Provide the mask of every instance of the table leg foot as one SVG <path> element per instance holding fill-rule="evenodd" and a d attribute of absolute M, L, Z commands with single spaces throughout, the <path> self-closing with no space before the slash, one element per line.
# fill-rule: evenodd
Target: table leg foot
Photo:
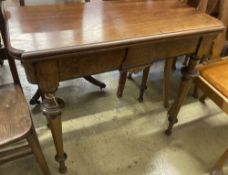
<path fill-rule="evenodd" d="M 177 118 L 175 117 L 171 117 L 171 116 L 168 118 L 169 124 L 168 128 L 165 132 L 165 133 L 167 136 L 171 136 L 172 135 L 172 131 L 174 124 L 178 122 Z"/>
<path fill-rule="evenodd" d="M 56 154 L 55 159 L 58 163 L 59 161 L 60 167 L 59 168 L 59 172 L 63 174 L 67 172 L 67 167 L 65 165 L 65 161 L 67 158 L 67 154 L 66 153 L 62 154 L 65 156 L 62 157 L 61 155 L 61 157 L 57 155 Z"/>

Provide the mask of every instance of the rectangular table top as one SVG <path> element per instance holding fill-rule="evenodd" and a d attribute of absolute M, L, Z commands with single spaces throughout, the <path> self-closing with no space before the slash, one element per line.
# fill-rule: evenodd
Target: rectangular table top
<path fill-rule="evenodd" d="M 171 0 L 167 1 L 138 1 L 129 2 L 124 1 L 106 2 L 103 1 L 86 3 L 45 5 L 35 6 L 16 7 L 4 6 L 4 13 L 7 29 L 8 44 L 10 52 L 15 55 L 19 53 L 28 54 L 44 54 L 49 52 L 58 54 L 69 51 L 77 51 L 85 49 L 92 49 L 110 47 L 136 43 L 141 42 L 182 37 L 188 35 L 206 34 L 212 32 L 217 32 L 224 29 L 223 24 L 218 20 L 200 12 L 176 0 Z"/>

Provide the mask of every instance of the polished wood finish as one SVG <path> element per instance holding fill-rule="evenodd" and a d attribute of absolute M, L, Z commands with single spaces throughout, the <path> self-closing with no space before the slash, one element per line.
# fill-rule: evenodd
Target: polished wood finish
<path fill-rule="evenodd" d="M 26 101 L 24 99 L 23 94 L 19 86 L 11 85 L 1 85 L 0 92 L 1 101 L 0 112 L 0 118 L 1 122 L 0 131 L 1 135 L 0 136 L 0 143 L 3 144 L 10 143 L 16 139 L 19 139 L 23 137 L 30 129 L 32 125 L 29 112 Z"/>
<path fill-rule="evenodd" d="M 151 1 L 129 2 L 122 1 L 114 2 L 94 2 L 83 4 L 37 6 L 25 7 L 5 7 L 3 11 L 5 20 L 7 25 L 7 45 L 11 56 L 15 58 L 24 60 L 23 61 L 29 83 L 38 84 L 41 91 L 44 95 L 44 99 L 42 103 L 42 110 L 47 117 L 49 122 L 57 152 L 56 160 L 60 163 L 60 172 L 65 172 L 66 168 L 65 164 L 66 156 L 64 152 L 63 144 L 61 120 L 61 108 L 54 94 L 58 88 L 59 82 L 65 80 L 119 69 L 125 75 L 128 69 L 147 65 L 157 60 L 164 58 L 170 58 L 182 55 L 194 55 L 190 61 L 195 63 L 189 65 L 195 65 L 198 60 L 208 53 L 211 44 L 217 34 L 224 30 L 223 24 L 219 21 L 175 0 L 161 2 L 159 1 Z M 192 74 L 195 66 L 189 66 L 187 69 L 187 77 Z"/>
<path fill-rule="evenodd" d="M 169 106 L 169 87 L 168 89 L 169 82 L 171 75 L 172 69 L 175 69 L 175 66 L 177 58 L 172 58 L 174 59 L 165 59 L 164 75 L 163 84 L 163 104 L 165 108 L 168 108 Z M 208 0 L 199 0 L 201 1 L 197 2 L 197 5 L 195 5 L 199 11 L 204 12 L 206 12 L 208 4 Z M 150 73 L 147 71 L 149 64 L 148 66 L 144 66 L 141 70 L 143 70 L 143 75 L 142 82 L 140 87 L 147 87 L 146 86 L 147 80 L 145 80 L 145 77 L 148 77 L 148 73 Z M 118 91 L 119 94 L 123 94 L 124 87 L 123 84 L 119 84 Z M 140 92 L 139 101 L 142 102 L 143 100 L 144 90 L 141 89 L 143 88 L 140 88 Z M 213 4 L 211 0 L 209 4 L 210 5 L 210 9 L 214 7 L 211 7 L 211 5 L 218 2 L 216 0 Z M 131 70 L 127 70 L 130 72 L 129 77 L 129 79 L 132 79 L 132 75 Z M 121 82 L 125 82 L 127 80 L 122 80 L 127 77 L 121 77 L 119 78 L 123 81 Z M 191 4 L 194 2 L 192 1 L 187 1 L 187 3 Z M 137 72 L 139 72 L 140 71 L 140 68 L 138 68 Z M 172 61 L 172 65 L 171 67 L 171 63 Z M 187 58 L 186 61 L 188 61 Z M 145 72 L 145 76 L 144 74 Z M 120 75 L 122 75 L 121 73 Z"/>
<path fill-rule="evenodd" d="M 7 19 L 8 32 L 11 38 L 8 44 L 10 52 L 13 56 L 22 56 L 24 60 L 29 61 L 41 60 L 48 56 L 59 54 L 65 54 L 72 52 L 95 49 L 103 49 L 112 46 L 121 47 L 122 45 L 131 44 L 153 40 L 158 40 L 183 36 L 216 31 L 215 28 L 223 29 L 218 21 L 200 13 L 185 5 L 174 0 L 163 2 L 158 1 L 138 2 L 117 2 L 113 3 L 109 2 L 94 2 L 83 4 L 35 6 L 23 7 L 11 7 L 5 8 L 5 19 Z M 52 17 L 52 23 L 47 17 Z M 142 9 L 145 13 L 138 13 Z M 47 25 L 39 25 L 44 23 Z M 89 15 L 93 12 L 94 15 Z M 96 37 L 93 36 L 96 32 Z M 38 17 L 36 14 L 40 14 Z M 140 25 L 142 27 L 136 27 Z M 185 20 L 190 20 L 191 22 Z"/>
<path fill-rule="evenodd" d="M 101 90 L 106 87 L 106 86 L 107 85 L 102 82 L 98 80 L 91 76 L 82 77 L 84 78 L 84 79 L 92 84 L 94 84 L 94 85 L 99 87 Z M 39 89 L 37 89 L 37 90 L 33 96 L 32 97 L 30 101 L 30 103 L 31 105 L 40 104 L 39 98 L 41 97 L 42 99 L 42 95 L 39 93 L 41 93 Z M 26 5 L 25 4 L 24 0 L 20 0 L 20 5 L 22 6 Z M 0 59 L 0 64 L 3 64 L 3 60 L 2 63 Z M 30 1 L 30 5 L 32 4 Z M 17 4 L 14 5 L 17 6 Z M 65 3 L 67 3 L 66 1 Z M 64 0 L 63 1 L 64 3 Z"/>

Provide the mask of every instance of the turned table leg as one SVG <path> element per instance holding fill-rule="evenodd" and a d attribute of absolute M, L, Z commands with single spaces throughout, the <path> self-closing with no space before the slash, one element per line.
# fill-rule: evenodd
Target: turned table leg
<path fill-rule="evenodd" d="M 146 83 L 147 85 L 147 81 L 150 69 L 150 66 L 146 67 L 143 71 L 143 75 L 141 84 L 139 98 L 138 97 L 139 102 L 142 102 L 143 100 L 144 91 L 145 91 L 147 87 Z"/>
<path fill-rule="evenodd" d="M 43 103 L 42 101 L 41 108 L 45 116 L 47 117 L 52 134 L 54 142 L 56 148 L 57 154 L 55 158 L 58 163 L 59 161 L 59 169 L 60 173 L 64 173 L 68 170 L 67 169 L 65 165 L 65 161 L 67 157 L 66 153 L 64 153 L 63 145 L 62 128 L 61 117 L 61 113 L 62 109 L 58 102 L 57 98 L 51 93 L 45 93 Z"/>
<path fill-rule="evenodd" d="M 178 95 L 173 104 L 168 112 L 168 116 L 169 124 L 168 128 L 165 133 L 168 135 L 171 135 L 172 133 L 172 129 L 174 124 L 178 122 L 177 117 L 178 114 L 181 106 L 190 89 L 193 79 L 196 75 L 196 71 L 195 68 L 197 64 L 198 58 L 194 56 L 190 58 L 188 66 L 184 67 L 181 71 L 183 75 L 181 82 L 179 92 L 178 90 Z"/>

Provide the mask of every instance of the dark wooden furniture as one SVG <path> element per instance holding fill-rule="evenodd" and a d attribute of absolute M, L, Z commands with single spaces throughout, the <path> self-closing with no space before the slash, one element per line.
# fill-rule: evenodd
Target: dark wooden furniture
<path fill-rule="evenodd" d="M 10 67 L 14 81 L 14 83 L 10 84 L 0 85 L 0 100 L 1 98 L 0 112 L 0 164 L 16 159 L 29 154 L 32 152 L 37 160 L 40 167 L 45 175 L 50 175 L 50 172 L 43 154 L 40 145 L 35 129 L 32 122 L 28 106 L 21 88 L 14 60 L 12 58 L 8 57 Z M 29 144 L 14 148 L 8 148 L 9 144 L 17 142 L 24 139 L 25 138 Z M 1 28 L 4 24 L 1 17 Z M 3 53 L 7 56 L 6 52 Z"/>
<path fill-rule="evenodd" d="M 94 2 L 82 4 L 37 6 L 23 7 L 5 7 L 3 11 L 6 27 L 7 47 L 11 56 L 17 59 L 23 60 L 24 66 L 27 76 L 28 81 L 33 84 L 37 84 L 44 95 L 44 99 L 42 103 L 41 108 L 48 119 L 57 152 L 56 159 L 60 165 L 60 172 L 65 172 L 66 168 L 65 164 L 66 156 L 64 152 L 63 145 L 61 118 L 61 108 L 54 94 L 58 88 L 60 81 L 114 70 L 118 70 L 126 71 L 131 68 L 147 65 L 158 59 L 175 57 L 181 55 L 190 55 L 191 59 L 189 65 L 184 69 L 182 82 L 178 97 L 172 108 L 176 110 L 170 110 L 170 116 L 177 115 L 179 109 L 192 81 L 192 78 L 195 74 L 195 68 L 197 61 L 207 55 L 214 39 L 218 34 L 224 30 L 223 24 L 218 20 L 204 14 L 184 4 L 174 0 L 162 2 L 156 1 L 124 2 Z"/>
<path fill-rule="evenodd" d="M 86 79 L 85 80 L 93 84 L 93 85 L 98 86 L 101 90 L 106 87 L 106 84 L 98 80 L 91 76 L 86 76 L 82 78 Z M 40 103 L 39 98 L 42 97 L 43 99 L 43 95 L 41 93 L 39 89 L 37 89 L 37 90 L 31 99 L 30 102 L 31 105 L 38 104 Z M 20 0 L 20 6 L 25 6 L 25 4 L 24 0 Z M 85 2 L 87 2 L 86 0 Z M 0 63 L 1 65 L 1 61 Z"/>
<path fill-rule="evenodd" d="M 147 65 L 142 67 L 130 69 L 126 72 L 127 71 L 120 72 L 120 81 L 119 86 L 117 92 L 117 97 L 122 98 L 125 85 L 125 83 L 127 78 L 127 74 L 128 72 L 128 79 L 132 80 L 132 73 L 138 72 L 142 70 L 143 70 L 143 74 L 141 82 L 140 91 L 138 100 L 141 102 L 143 101 L 144 92 L 147 88 L 147 85 L 146 85 L 151 65 Z M 165 60 L 164 72 L 163 87 L 163 106 L 166 108 L 170 107 L 169 106 L 169 83 L 172 72 L 172 70 L 175 66 L 174 65 L 176 62 L 176 58 L 168 58 L 166 59 Z M 187 0 L 186 3 L 193 6 L 194 7 L 198 10 L 203 12 L 207 12 L 206 11 L 208 4 L 208 0 L 203 0 L 195 1 L 197 0 L 191 1 L 192 0 Z M 210 0 L 210 10 L 212 5 L 211 1 Z M 131 0 L 133 1 L 135 0 Z"/>

